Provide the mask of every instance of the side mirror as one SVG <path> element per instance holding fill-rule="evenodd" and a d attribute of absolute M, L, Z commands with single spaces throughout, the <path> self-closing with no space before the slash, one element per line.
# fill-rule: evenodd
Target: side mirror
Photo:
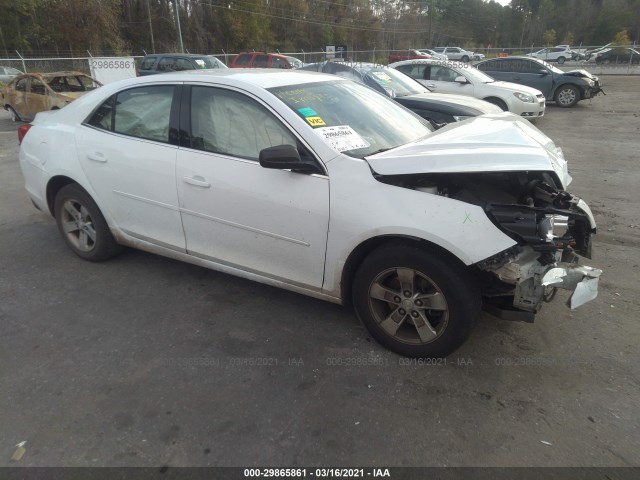
<path fill-rule="evenodd" d="M 465 84 L 469 83 L 465 77 L 463 76 L 457 76 L 454 81 L 457 83 L 464 84 Z"/>
<path fill-rule="evenodd" d="M 294 172 L 305 173 L 318 173 L 318 169 L 314 164 L 310 164 L 303 162 L 296 147 L 292 145 L 281 145 L 266 148 L 260 151 L 259 156 L 259 163 L 264 168 L 284 170 L 290 170 Z"/>
<path fill-rule="evenodd" d="M 540 69 L 539 73 L 544 76 L 544 75 L 548 75 L 548 70 L 544 69 Z"/>

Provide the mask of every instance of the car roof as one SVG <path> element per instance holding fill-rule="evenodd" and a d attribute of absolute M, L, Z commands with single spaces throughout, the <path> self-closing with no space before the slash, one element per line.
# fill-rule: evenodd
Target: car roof
<path fill-rule="evenodd" d="M 206 54 L 200 54 L 178 53 L 154 53 L 152 54 L 148 54 L 144 57 L 165 57 L 169 56 L 182 57 L 193 58 L 210 57 L 214 55 Z"/>
<path fill-rule="evenodd" d="M 179 72 L 171 72 L 160 75 L 152 75 L 128 79 L 117 82 L 118 86 L 154 83 L 181 82 L 191 81 L 198 82 L 216 81 L 221 78 L 232 79 L 245 84 L 265 89 L 307 83 L 329 81 L 334 82 L 341 79 L 333 75 L 315 72 L 286 69 L 248 68 L 236 68 L 234 69 L 217 69 L 187 70 Z M 109 85 L 115 85 L 115 82 Z"/>

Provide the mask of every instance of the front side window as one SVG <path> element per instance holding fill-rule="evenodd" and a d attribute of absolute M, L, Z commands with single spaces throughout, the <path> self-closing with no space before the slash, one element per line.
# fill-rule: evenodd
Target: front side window
<path fill-rule="evenodd" d="M 28 82 L 28 78 L 23 78 L 16 83 L 15 89 L 18 91 L 24 92 L 26 91 L 26 87 Z"/>
<path fill-rule="evenodd" d="M 289 65 L 284 60 L 279 58 L 280 57 L 272 57 L 272 68 L 280 68 L 282 69 L 289 68 Z"/>
<path fill-rule="evenodd" d="M 111 97 L 98 108 L 87 122 L 91 126 L 138 138 L 168 143 L 169 137 L 170 114 L 174 90 L 173 86 L 162 85 L 135 88 L 123 91 Z"/>
<path fill-rule="evenodd" d="M 140 67 L 141 70 L 151 70 L 154 65 L 156 61 L 157 57 L 147 57 L 143 59 L 143 60 Z"/>
<path fill-rule="evenodd" d="M 31 87 L 30 92 L 33 94 L 42 95 L 46 95 L 46 88 L 44 82 L 37 78 L 32 78 L 31 83 Z"/>
<path fill-rule="evenodd" d="M 255 55 L 257 56 L 254 58 L 253 65 L 251 65 L 255 68 L 266 68 L 268 64 L 268 58 L 270 58 L 266 55 Z"/>
<path fill-rule="evenodd" d="M 191 146 L 195 149 L 257 161 L 261 150 L 268 147 L 283 145 L 297 145 L 296 138 L 275 116 L 259 103 L 243 94 L 218 88 L 193 86 L 191 97 Z"/>
<path fill-rule="evenodd" d="M 432 65 L 430 69 L 430 80 L 434 81 L 453 82 L 458 75 L 455 71 L 447 67 Z"/>

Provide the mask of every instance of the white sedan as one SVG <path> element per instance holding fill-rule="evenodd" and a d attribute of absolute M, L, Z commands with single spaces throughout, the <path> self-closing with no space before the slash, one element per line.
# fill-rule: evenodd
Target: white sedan
<path fill-rule="evenodd" d="M 467 64 L 459 62 L 444 62 L 436 60 L 412 60 L 392 63 L 388 65 L 417 80 L 434 92 L 443 93 L 450 93 L 470 96 L 484 100 L 499 106 L 504 111 L 508 111 L 532 120 L 536 119 L 544 115 L 546 104 L 544 95 L 539 90 L 523 85 L 496 80 L 475 68 Z"/>
<path fill-rule="evenodd" d="M 295 71 L 234 69 L 209 72 L 170 73 L 120 81 L 93 91 L 57 112 L 39 113 L 32 125 L 19 126 L 20 162 L 28 193 L 39 210 L 54 216 L 63 239 L 76 255 L 90 261 L 104 261 L 129 246 L 338 303 L 351 304 L 373 337 L 398 354 L 431 358 L 450 354 L 469 336 L 483 302 L 496 314 L 531 319 L 555 288 L 573 289 L 572 308 L 595 297 L 599 271 L 577 264 L 576 252 L 589 257 L 595 222 L 586 203 L 564 191 L 570 179 L 561 151 L 544 134 L 517 116 L 502 113 L 470 119 L 434 132 L 419 116 L 365 86 L 331 75 Z"/>

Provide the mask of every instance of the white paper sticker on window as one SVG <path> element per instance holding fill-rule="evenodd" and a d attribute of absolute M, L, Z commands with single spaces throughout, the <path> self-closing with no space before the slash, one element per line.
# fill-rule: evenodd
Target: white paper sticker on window
<path fill-rule="evenodd" d="M 340 152 L 368 147 L 371 145 L 365 140 L 348 125 L 343 125 L 341 126 L 336 126 L 317 128 L 314 131 L 320 135 L 330 146 Z"/>
<path fill-rule="evenodd" d="M 200 59 L 195 59 L 196 64 L 198 64 L 200 66 L 205 66 L 205 64 L 204 60 Z"/>

